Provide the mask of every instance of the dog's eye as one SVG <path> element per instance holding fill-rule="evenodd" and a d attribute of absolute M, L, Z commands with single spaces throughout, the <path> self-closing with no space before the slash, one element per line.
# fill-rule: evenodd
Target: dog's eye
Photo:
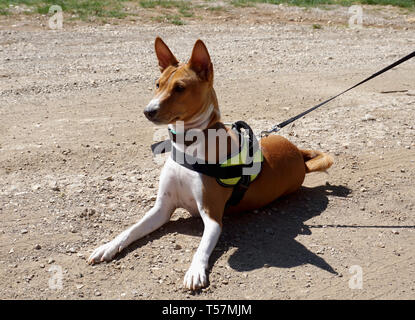
<path fill-rule="evenodd" d="M 156 83 L 156 87 L 158 90 L 159 86 L 159 82 Z"/>
<path fill-rule="evenodd" d="M 174 89 L 176 92 L 180 92 L 179 93 L 184 91 L 185 89 L 186 88 L 180 85 L 176 85 Z"/>

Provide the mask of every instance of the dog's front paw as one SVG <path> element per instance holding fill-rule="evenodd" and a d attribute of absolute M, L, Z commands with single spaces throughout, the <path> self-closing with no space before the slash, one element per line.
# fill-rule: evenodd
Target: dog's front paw
<path fill-rule="evenodd" d="M 119 242 L 114 239 L 114 240 L 99 247 L 93 251 L 88 260 L 88 264 L 93 264 L 105 261 L 109 261 L 112 260 L 115 255 L 123 249 Z"/>
<path fill-rule="evenodd" d="M 204 266 L 200 264 L 196 264 L 194 265 L 192 264 L 189 269 L 186 273 L 184 279 L 184 284 L 185 288 L 192 290 L 195 290 L 206 287 L 208 283 L 205 268 Z"/>

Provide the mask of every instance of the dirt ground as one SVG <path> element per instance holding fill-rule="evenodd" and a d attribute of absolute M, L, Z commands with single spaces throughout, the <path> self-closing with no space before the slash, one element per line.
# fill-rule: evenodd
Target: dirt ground
<path fill-rule="evenodd" d="M 177 210 L 168 225 L 130 246 L 112 262 L 91 266 L 85 260 L 97 246 L 111 239 L 140 218 L 154 203 L 161 166 L 153 161 L 150 148 L 156 129 L 141 112 L 152 96 L 154 83 L 159 73 L 153 49 L 154 36 L 160 35 L 180 60 L 187 59 L 197 37 L 204 40 L 211 54 L 215 70 L 215 86 L 224 121 L 246 120 L 257 132 L 286 119 L 339 92 L 415 49 L 415 14 L 392 8 L 364 7 L 364 26 L 361 30 L 347 28 L 348 10 L 341 7 L 328 10 L 259 5 L 255 8 L 231 8 L 225 12 L 208 11 L 202 18 L 189 18 L 182 27 L 138 18 L 98 25 L 71 21 L 61 30 L 48 30 L 45 16 L 12 16 L 0 18 L 0 295 L 4 299 L 414 299 L 415 295 L 415 138 L 415 59 L 354 90 L 286 128 L 280 133 L 302 148 L 322 150 L 335 156 L 335 165 L 327 172 L 308 175 L 304 187 L 294 194 L 277 200 L 266 208 L 225 218 L 223 232 L 211 259 L 209 288 L 193 293 L 183 289 L 182 280 L 202 235 L 203 223 L 183 210 Z M 360 274 L 361 288 L 354 281 Z"/>

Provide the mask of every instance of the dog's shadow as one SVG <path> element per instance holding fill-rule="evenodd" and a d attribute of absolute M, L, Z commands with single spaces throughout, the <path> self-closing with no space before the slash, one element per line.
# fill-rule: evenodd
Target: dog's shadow
<path fill-rule="evenodd" d="M 297 192 L 276 200 L 271 204 L 256 213 L 242 213 L 228 218 L 224 225 L 225 230 L 221 242 L 225 248 L 234 247 L 238 249 L 229 257 L 228 264 L 237 271 L 248 271 L 259 268 L 272 266 L 282 268 L 289 268 L 306 264 L 310 264 L 336 275 L 335 270 L 319 255 L 309 250 L 295 238 L 299 235 L 311 235 L 311 231 L 303 222 L 321 214 L 328 206 L 328 195 L 343 197 L 347 197 L 350 191 L 347 187 L 326 185 L 312 188 L 303 187 Z M 211 260 L 218 259 L 222 253 L 216 251 Z M 317 242 L 315 252 L 319 250 Z"/>
<path fill-rule="evenodd" d="M 237 248 L 228 261 L 231 268 L 242 272 L 270 266 L 288 268 L 306 264 L 310 264 L 336 275 L 335 270 L 320 256 L 312 252 L 295 239 L 298 235 L 310 235 L 311 231 L 303 222 L 321 214 L 328 206 L 328 195 L 340 197 L 347 197 L 351 190 L 343 186 L 333 186 L 329 184 L 312 188 L 303 187 L 297 192 L 278 199 L 269 205 L 257 211 L 234 214 L 224 217 L 222 234 L 216 247 L 210 259 L 211 268 L 219 258 L 231 248 Z M 115 258 L 120 260 L 129 252 L 133 251 L 151 241 L 169 233 L 176 232 L 195 236 L 200 235 L 203 230 L 203 223 L 200 218 L 181 218 L 171 221 L 161 229 L 154 232 L 149 236 L 137 241 Z"/>

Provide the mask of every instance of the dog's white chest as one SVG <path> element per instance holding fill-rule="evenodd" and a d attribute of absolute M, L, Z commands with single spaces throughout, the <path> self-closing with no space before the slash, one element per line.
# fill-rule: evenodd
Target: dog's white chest
<path fill-rule="evenodd" d="M 199 210 L 202 199 L 202 179 L 200 174 L 194 171 L 188 169 L 182 166 L 169 157 L 164 166 L 160 178 L 160 195 L 163 195 L 163 198 L 167 197 L 168 201 L 173 201 L 173 203 L 176 207 L 180 207 L 188 210 L 191 215 L 196 216 L 200 215 Z"/>

